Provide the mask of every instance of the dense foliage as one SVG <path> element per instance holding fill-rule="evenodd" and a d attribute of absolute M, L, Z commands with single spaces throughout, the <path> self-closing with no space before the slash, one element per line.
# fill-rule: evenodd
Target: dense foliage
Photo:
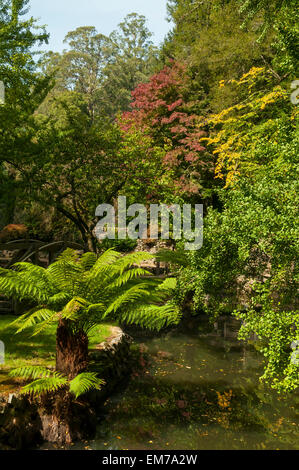
<path fill-rule="evenodd" d="M 22 12 L 28 0 L 1 0 L 0 5 L 0 78 L 6 85 L 6 102 L 0 109 L 1 128 L 0 145 L 1 206 L 4 215 L 1 229 L 7 224 L 24 224 L 31 236 L 47 240 L 63 239 L 83 242 L 93 254 L 85 255 L 79 261 L 71 254 L 63 261 L 72 274 L 81 272 L 70 291 L 65 277 L 45 289 L 44 280 L 58 267 L 61 260 L 46 270 L 26 266 L 1 276 L 3 289 L 11 289 L 10 295 L 32 297 L 48 306 L 28 317 L 29 323 L 40 316 L 46 324 L 57 318 L 57 311 L 76 316 L 101 320 L 114 312 L 119 320 L 137 320 L 144 326 L 152 326 L 153 316 L 143 317 L 142 309 L 127 311 L 117 308 L 123 282 L 131 282 L 130 276 L 142 271 L 122 271 L 122 258 L 117 257 L 107 270 L 96 273 L 96 257 L 103 249 L 95 237 L 95 208 L 102 203 L 116 204 L 117 195 L 126 195 L 131 203 L 203 203 L 205 210 L 205 230 L 203 248 L 195 253 L 184 253 L 178 244 L 177 251 L 165 256 L 180 266 L 175 298 L 180 306 L 191 298 L 193 313 L 207 313 L 213 318 L 221 313 L 234 314 L 242 320 L 241 338 L 250 340 L 253 334 L 259 339 L 255 343 L 268 360 L 263 378 L 278 390 L 292 391 L 298 386 L 298 362 L 293 359 L 292 343 L 298 340 L 297 270 L 298 246 L 298 108 L 291 100 L 298 64 L 298 25 L 296 21 L 296 0 L 168 0 L 168 15 L 174 26 L 159 50 L 154 47 L 144 17 L 130 13 L 110 36 L 104 36 L 93 27 L 82 26 L 66 34 L 67 49 L 60 53 L 52 52 L 44 55 L 42 61 L 37 61 L 31 49 L 48 38 L 45 32 L 36 30 L 34 19 L 23 21 Z M 156 318 L 158 328 L 180 317 L 168 312 L 168 305 L 156 307 L 159 299 L 155 296 L 153 313 L 162 312 Z M 150 283 L 143 286 L 141 281 L 132 291 L 135 301 L 147 302 L 155 292 Z M 98 286 L 89 283 L 89 273 L 104 276 Z M 34 285 L 29 288 L 17 283 L 28 274 Z M 109 303 L 102 296 L 104 288 L 109 292 Z M 51 304 L 53 297 L 61 304 Z M 12 284 L 4 284 L 11 278 Z"/>
<path fill-rule="evenodd" d="M 18 182 L 18 175 L 23 172 L 22 164 L 38 151 L 35 144 L 32 140 L 36 132 L 36 125 L 33 118 L 34 112 L 45 98 L 49 89 L 49 79 L 39 73 L 37 65 L 38 59 L 33 55 L 32 48 L 37 47 L 47 40 L 48 36 L 42 28 L 37 28 L 34 18 L 23 19 L 28 0 L 3 1 L 0 4 L 0 79 L 3 83 L 5 88 L 5 102 L 0 107 L 0 176 L 1 180 L 0 195 L 0 225 L 5 225 L 11 221 L 14 213 L 16 193 Z"/>

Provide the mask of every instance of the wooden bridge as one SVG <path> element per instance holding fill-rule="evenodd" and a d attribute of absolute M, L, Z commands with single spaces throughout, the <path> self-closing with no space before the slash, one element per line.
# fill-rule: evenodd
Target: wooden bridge
<path fill-rule="evenodd" d="M 49 243 L 36 240 L 22 239 L 20 240 L 16 240 L 4 243 L 0 243 L 0 267 L 8 269 L 12 267 L 12 265 L 18 262 L 30 262 L 37 265 L 45 267 L 49 266 L 65 249 L 70 248 L 83 252 L 85 252 L 86 248 L 79 244 L 71 242 L 59 241 Z M 0 314 L 8 314 L 19 313 L 17 304 L 3 297 L 0 292 Z"/>

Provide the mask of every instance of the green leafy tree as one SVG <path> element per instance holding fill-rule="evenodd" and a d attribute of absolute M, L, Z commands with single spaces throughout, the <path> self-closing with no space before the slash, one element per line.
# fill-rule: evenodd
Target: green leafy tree
<path fill-rule="evenodd" d="M 298 23 L 297 18 L 298 8 L 298 4 L 297 0 L 239 0 L 241 13 L 246 17 L 243 26 L 245 28 L 258 17 L 262 18 L 259 28 L 259 42 L 263 42 L 267 36 L 274 34 L 275 58 L 274 64 L 282 74 L 296 73 L 298 69 L 299 46 L 298 39 Z"/>
<path fill-rule="evenodd" d="M 104 70 L 104 80 L 102 86 L 100 99 L 105 115 L 114 116 L 121 112 L 129 110 L 131 102 L 131 94 L 138 84 L 147 80 L 157 65 L 157 48 L 155 48 L 151 40 L 152 34 L 148 29 L 146 25 L 146 18 L 135 13 L 131 13 L 125 17 L 124 21 L 120 23 L 117 30 L 112 32 L 107 43 L 106 56 L 107 64 Z"/>
<path fill-rule="evenodd" d="M 19 326 L 18 332 L 34 327 L 33 335 L 38 334 L 50 325 L 57 324 L 56 341 L 56 373 L 34 368 L 16 370 L 13 374 L 37 379 L 30 385 L 25 387 L 24 392 L 42 393 L 52 391 L 69 384 L 71 390 L 78 394 L 88 388 L 101 385 L 87 372 L 88 362 L 88 335 L 95 325 L 109 321 L 116 321 L 130 324 L 134 323 L 146 328 L 159 330 L 168 325 L 177 324 L 181 318 L 178 309 L 169 298 L 175 283 L 174 278 L 162 282 L 151 277 L 148 271 L 137 266 L 142 261 L 153 257 L 149 254 L 140 252 L 124 255 L 110 249 L 98 257 L 93 253 L 86 253 L 80 256 L 75 250 L 67 250 L 47 269 L 27 263 L 17 263 L 12 270 L 0 269 L 0 291 L 7 296 L 23 300 L 27 299 L 37 305 L 14 322 Z"/>
<path fill-rule="evenodd" d="M 67 34 L 66 39 L 70 49 L 61 54 L 50 53 L 43 65 L 44 71 L 55 79 L 55 86 L 40 107 L 36 116 L 36 124 L 39 129 L 34 136 L 40 150 L 28 163 L 23 165 L 22 170 L 26 177 L 26 182 L 19 192 L 18 212 L 23 214 L 23 220 L 37 232 L 44 233 L 43 226 L 53 225 L 55 238 L 58 230 L 62 236 L 74 239 L 81 238 L 90 250 L 96 250 L 97 243 L 93 230 L 96 224 L 95 209 L 101 203 L 113 203 L 120 191 L 130 197 L 134 201 L 144 199 L 145 189 L 151 189 L 157 193 L 159 189 L 153 190 L 154 180 L 159 172 L 160 150 L 153 147 L 152 142 L 140 131 L 133 135 L 127 136 L 111 118 L 122 108 L 118 100 L 125 94 L 131 102 L 131 91 L 139 79 L 145 79 L 148 64 L 154 56 L 150 39 L 150 34 L 145 25 L 145 19 L 134 14 L 128 16 L 120 26 L 120 30 L 113 33 L 107 38 L 97 32 L 94 27 L 81 27 Z M 37 208 L 46 215 L 37 223 Z M 114 83 L 115 79 L 124 81 Z"/>
<path fill-rule="evenodd" d="M 169 17 L 174 24 L 174 28 L 165 43 L 162 52 L 162 57 L 172 57 L 181 62 L 185 62 L 190 70 L 195 85 L 203 88 L 207 95 L 207 112 L 217 112 L 237 102 L 239 97 L 230 90 L 225 94 L 219 92 L 218 85 L 221 80 L 238 79 L 253 66 L 262 66 L 265 62 L 270 63 L 273 56 L 271 45 L 271 35 L 261 43 L 257 42 L 259 35 L 257 31 L 260 21 L 259 17 L 254 19 L 246 29 L 240 29 L 244 18 L 239 12 L 239 0 L 230 0 L 226 1 L 218 0 L 172 0 L 168 2 Z"/>
<path fill-rule="evenodd" d="M 47 114 L 48 102 L 66 91 L 74 91 L 81 94 L 86 101 L 89 114 L 93 119 L 102 118 L 114 119 L 118 112 L 129 110 L 131 99 L 131 93 L 138 83 L 147 79 L 156 63 L 157 52 L 151 41 L 152 33 L 147 29 L 145 17 L 132 13 L 125 18 L 119 25 L 118 29 L 112 32 L 108 37 L 97 32 L 96 28 L 92 26 L 82 26 L 66 35 L 64 42 L 68 45 L 68 49 L 61 54 L 51 52 L 45 56 L 43 67 L 47 74 L 52 74 L 55 78 L 56 85 L 39 111 Z"/>
<path fill-rule="evenodd" d="M 60 55 L 49 53 L 46 69 L 48 71 L 52 70 L 56 79 L 56 85 L 54 91 L 54 97 L 61 91 L 71 90 L 81 94 L 86 101 L 89 114 L 94 121 L 100 114 L 99 104 L 101 92 L 100 90 L 103 79 L 103 70 L 106 64 L 105 53 L 107 46 L 108 38 L 101 34 L 97 33 L 96 28 L 91 26 L 83 26 L 67 34 L 63 41 L 69 45 L 69 50 L 65 51 Z M 52 98 L 52 93 L 49 97 Z"/>
<path fill-rule="evenodd" d="M 23 187 L 18 207 L 23 210 L 24 216 L 23 221 L 26 222 L 26 213 L 29 226 L 36 221 L 36 206 L 40 207 L 40 212 L 50 217 L 52 213 L 61 221 L 59 231 L 66 237 L 79 241 L 80 239 L 88 246 L 89 250 L 96 251 L 98 246 L 94 231 L 97 220 L 95 216 L 96 207 L 101 204 L 114 204 L 118 194 L 126 195 L 131 203 L 147 201 L 146 194 L 160 194 L 164 189 L 164 179 L 157 185 L 156 180 L 161 168 L 161 149 L 155 145 L 151 137 L 139 129 L 129 134 L 122 130 L 117 123 L 109 123 L 93 119 L 90 115 L 86 102 L 80 93 L 69 91 L 58 95 L 48 108 L 47 115 L 41 114 L 37 116 L 40 129 L 35 138 L 43 149 L 42 155 L 31 160 L 23 169 L 30 184 Z M 40 233 L 44 229 L 40 223 Z"/>
<path fill-rule="evenodd" d="M 181 299 L 185 298 L 186 294 L 192 292 L 195 310 L 202 310 L 213 317 L 222 312 L 234 312 L 243 322 L 239 338 L 249 340 L 255 332 L 259 339 L 257 346 L 267 359 L 263 380 L 279 391 L 294 391 L 298 386 L 298 361 L 293 361 L 294 355 L 290 345 L 299 338 L 298 303 L 295 294 L 298 287 L 298 270 L 296 264 L 298 257 L 298 134 L 296 122 L 298 111 L 291 103 L 288 92 L 280 85 L 273 86 L 273 77 L 266 73 L 269 79 L 265 81 L 265 70 L 253 69 L 236 83 L 241 91 L 244 86 L 246 99 L 211 118 L 211 132 L 207 140 L 211 149 L 218 157 L 217 176 L 222 176 L 227 186 L 218 191 L 220 203 L 218 209 L 210 208 L 205 220 L 204 243 L 202 249 L 189 256 L 189 266 L 182 270 L 178 283 L 178 292 Z"/>
<path fill-rule="evenodd" d="M 12 221 L 15 203 L 17 182 L 22 175 L 22 162 L 29 159 L 32 154 L 39 152 L 33 140 L 36 130 L 35 122 L 33 117 L 34 113 L 48 92 L 50 84 L 48 79 L 38 72 L 38 60 L 32 48 L 47 41 L 48 36 L 42 28 L 38 28 L 33 18 L 26 19 L 22 18 L 27 11 L 28 0 L 1 0 L 0 5 L 0 80 L 5 84 L 5 103 L 0 105 L 0 174 L 1 182 L 0 197 L 2 201 L 3 209 L 2 213 L 3 225 Z"/>
<path fill-rule="evenodd" d="M 114 124 L 106 125 L 94 120 L 89 112 L 87 103 L 79 92 L 70 91 L 57 97 L 48 111 L 48 116 L 42 115 L 36 117 L 40 120 L 40 131 L 36 134 L 36 138 L 44 150 L 41 158 L 35 158 L 28 166 L 24 166 L 30 186 L 24 186 L 24 198 L 29 208 L 34 204 L 38 203 L 41 208 L 49 213 L 54 210 L 70 228 L 69 232 L 76 230 L 76 236 L 89 246 L 89 250 L 96 250 L 96 239 L 93 232 L 96 224 L 95 209 L 101 203 L 111 204 L 129 176 L 124 170 L 125 163 L 119 151 L 120 143 L 120 132 Z M 131 164 L 127 159 L 128 168 Z"/>

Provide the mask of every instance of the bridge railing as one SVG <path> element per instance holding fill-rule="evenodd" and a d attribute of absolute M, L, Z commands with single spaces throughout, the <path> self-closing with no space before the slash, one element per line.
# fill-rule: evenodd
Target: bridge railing
<path fill-rule="evenodd" d="M 80 251 L 87 251 L 84 246 L 74 242 L 58 241 L 48 243 L 37 240 L 21 239 L 23 240 L 16 240 L 4 243 L 0 243 L 0 253 L 2 252 L 2 256 L 0 255 L 0 264 L 2 267 L 9 268 L 16 262 L 31 262 L 35 264 L 49 265 L 56 259 L 58 255 L 68 248 L 71 248 Z M 43 254 L 47 256 L 42 258 Z M 5 252 L 7 256 L 3 256 Z"/>

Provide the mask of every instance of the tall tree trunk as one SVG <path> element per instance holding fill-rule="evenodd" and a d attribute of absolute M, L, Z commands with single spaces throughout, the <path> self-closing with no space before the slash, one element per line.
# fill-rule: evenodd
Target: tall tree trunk
<path fill-rule="evenodd" d="M 86 370 L 88 363 L 88 338 L 85 332 L 82 330 L 74 333 L 70 327 L 70 322 L 67 320 L 60 320 L 57 328 L 56 337 L 56 370 L 67 376 L 69 379 L 73 379 L 78 374 Z"/>
<path fill-rule="evenodd" d="M 87 246 L 89 251 L 92 252 L 96 253 L 97 251 L 97 241 L 93 234 L 94 233 L 89 233 L 87 237 Z"/>

